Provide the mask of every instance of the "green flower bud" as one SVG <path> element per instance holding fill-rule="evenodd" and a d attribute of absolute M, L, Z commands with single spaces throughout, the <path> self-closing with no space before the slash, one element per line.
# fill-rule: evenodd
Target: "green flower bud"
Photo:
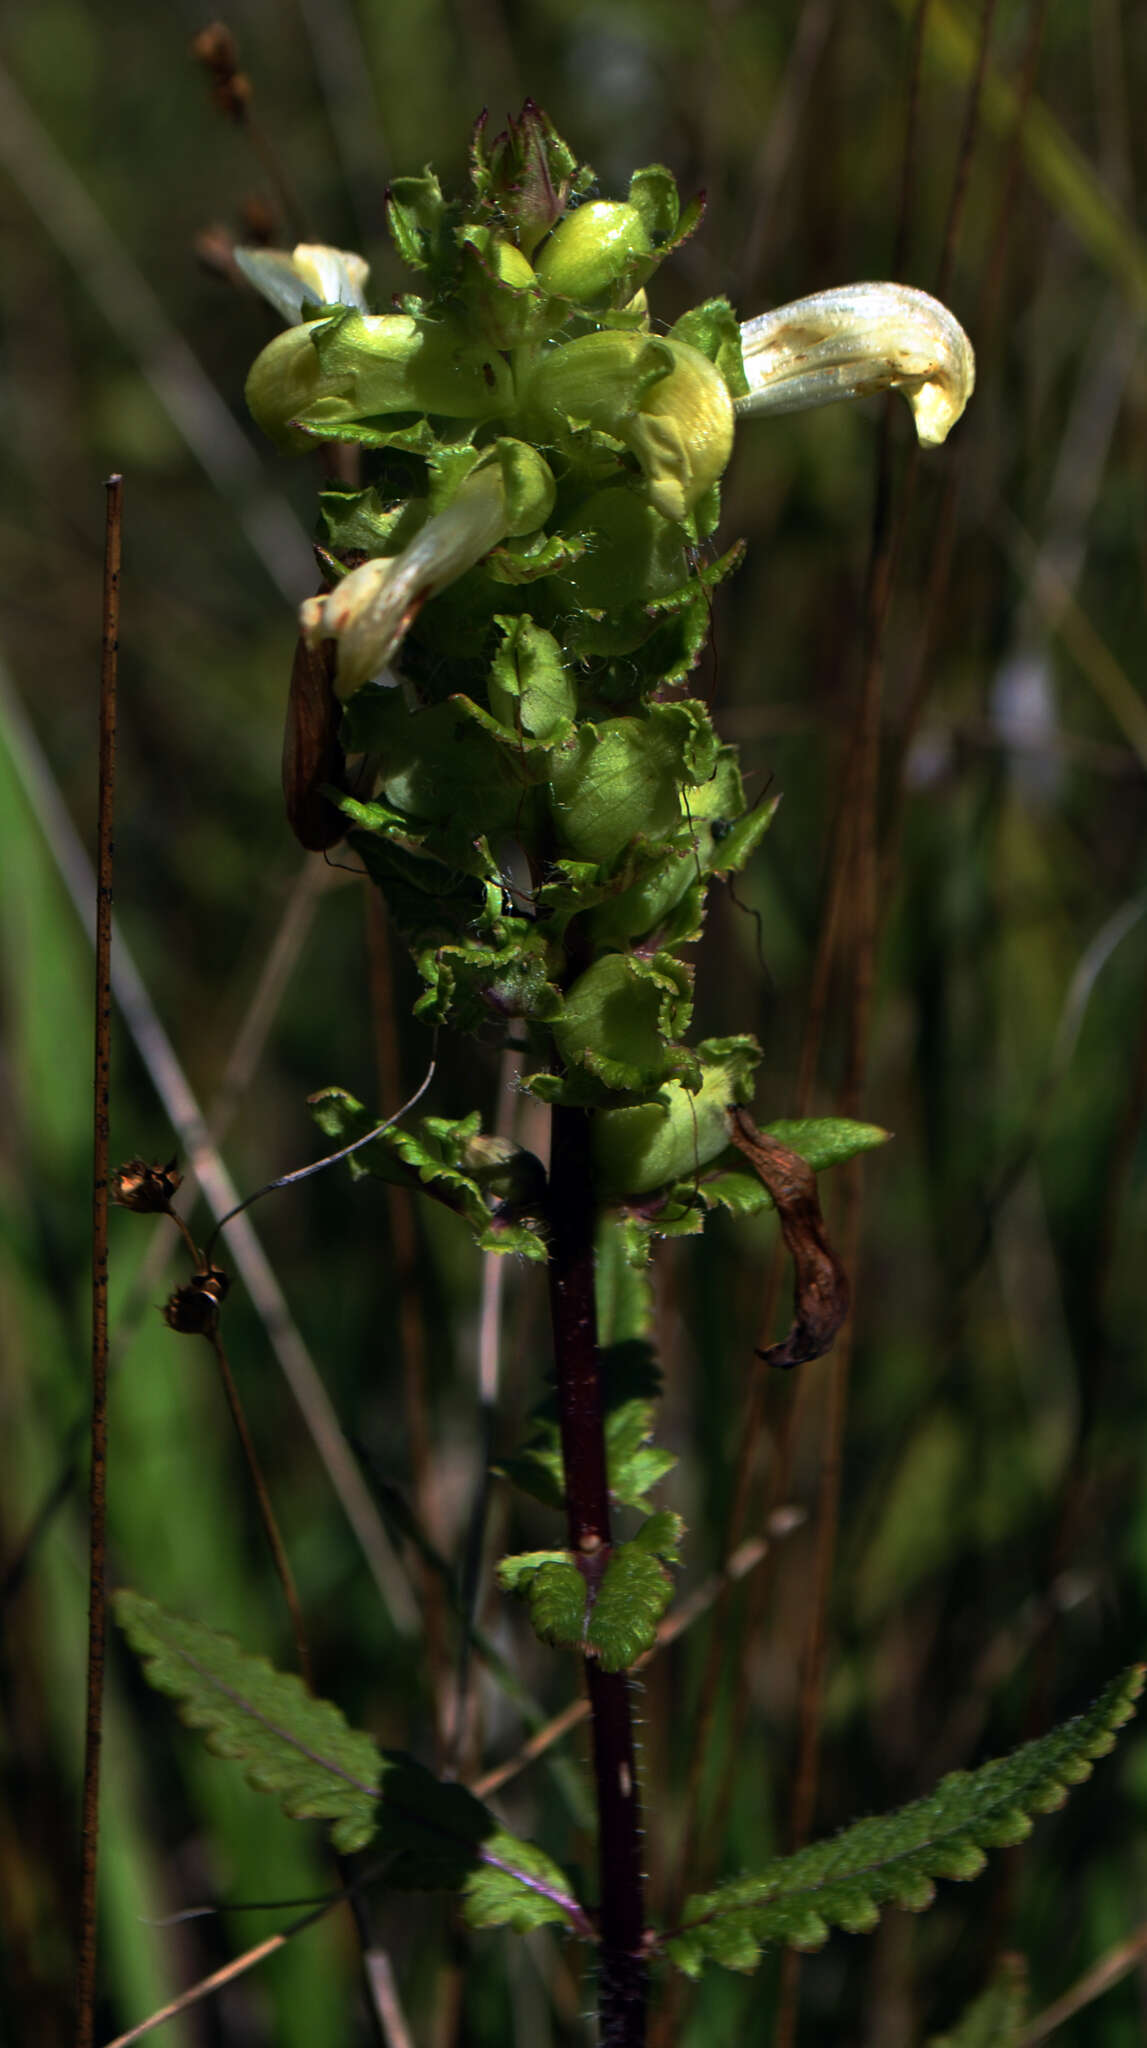
<path fill-rule="evenodd" d="M 620 282 L 625 281 L 627 295 L 652 271 L 652 246 L 646 224 L 637 208 L 625 202 L 591 201 L 565 216 L 555 229 L 538 255 L 537 276 L 548 291 L 587 305 L 604 297 Z"/>
<path fill-rule="evenodd" d="M 514 244 L 483 226 L 464 230 L 464 282 L 461 291 L 481 330 L 496 349 L 509 350 L 529 341 L 541 339 L 560 328 L 569 310 L 565 305 L 554 306 L 528 260 Z"/>
<path fill-rule="evenodd" d="M 650 502 L 666 518 L 680 524 L 720 476 L 732 451 L 734 414 L 729 390 L 716 367 L 691 345 L 636 333 L 601 331 L 565 343 L 546 354 L 537 366 L 525 399 L 541 416 L 606 431 L 632 450 L 644 473 Z"/>
<path fill-rule="evenodd" d="M 308 445 L 298 429 L 308 425 L 343 424 L 396 412 L 432 413 L 453 418 L 484 418 L 508 407 L 512 397 L 509 367 L 495 351 L 474 345 L 452 323 L 419 319 L 406 315 L 348 314 L 304 324 L 277 337 L 256 359 L 247 380 L 246 397 L 253 416 L 270 438 L 291 448 Z"/>
<path fill-rule="evenodd" d="M 314 444 L 292 424 L 312 404 L 321 388 L 321 371 L 311 338 L 312 329 L 318 322 L 288 328 L 261 351 L 249 372 L 245 387 L 246 404 L 256 423 L 275 444 L 286 451 L 298 452 Z"/>

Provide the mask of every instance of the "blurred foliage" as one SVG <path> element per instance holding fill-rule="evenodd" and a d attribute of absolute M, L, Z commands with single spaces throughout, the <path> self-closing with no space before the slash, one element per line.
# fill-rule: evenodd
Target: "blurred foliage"
<path fill-rule="evenodd" d="M 911 489 L 884 649 L 879 962 L 864 1113 L 896 1136 L 868 1165 L 817 1832 L 894 1805 L 1082 1707 L 1147 1641 L 1147 1393 L 1142 1348 L 1147 1048 L 1142 680 L 1147 414 L 1140 337 L 1146 16 L 1111 0 L 1047 12 L 1026 143 L 1013 184 L 1009 130 L 1034 25 L 1032 7 L 1002 0 L 947 296 L 978 347 L 979 392 L 948 450 L 914 464 L 906 415 L 891 422 L 893 503 Z M 4 70 L 41 128 L 2 121 L 5 661 L 84 837 L 92 841 L 103 474 L 127 472 L 117 896 L 124 931 L 201 1099 L 212 1101 L 300 866 L 281 819 L 277 757 L 295 626 L 280 587 L 303 565 L 315 476 L 257 450 L 243 494 L 217 490 L 164 402 L 186 370 L 91 236 L 93 218 L 150 286 L 243 436 L 242 381 L 271 316 L 195 257 L 195 237 L 220 224 L 243 240 L 257 208 L 294 240 L 265 160 L 216 111 L 187 49 L 194 13 L 42 0 L 0 18 Z M 704 227 L 656 282 L 659 318 L 722 291 L 745 313 L 894 266 L 915 8 L 634 0 L 560 8 L 550 0 L 301 0 L 296 10 L 251 0 L 233 17 L 260 120 L 311 231 L 372 255 L 383 297 L 400 279 L 381 238 L 386 181 L 431 161 L 456 184 L 473 115 L 536 97 L 610 190 L 652 158 L 710 202 Z M 74 1458 L 86 1408 L 90 958 L 0 734 L 0 1309 L 5 1373 L 0 1538 L 10 1568 L 0 1659 L 5 1785 L 0 1811 L 4 2039 L 68 2041 L 86 1569 L 79 1493 L 67 1489 L 26 1555 L 21 1546 Z M 832 1113 L 847 1052 L 847 972 L 833 973 L 813 1100 L 798 1105 L 795 1083 L 859 681 L 881 406 L 789 418 L 739 435 L 718 542 L 749 541 L 747 564 L 713 598 L 713 643 L 696 680 L 757 790 L 784 798 L 746 877 L 715 905 L 698 959 L 698 1030 L 757 1032 L 768 1053 L 757 1117 Z M 436 1549 L 457 1565 L 483 1450 L 475 1375 L 482 1265 L 457 1220 L 424 1204 L 406 1253 L 389 1188 L 335 1173 L 269 1200 L 254 1214 L 351 1440 L 383 1487 L 414 1495 Z M 900 2048 L 954 2027 L 1004 1949 L 1027 1957 L 1033 2013 L 1145 1917 L 1147 1738 L 1134 1732 L 1090 1788 L 973 1888 L 950 1889 L 919 1924 L 890 1913 L 870 1944 L 839 1934 L 803 1968 L 799 2040 Z M 296 1899 L 334 1882 L 315 1826 L 285 1821 L 178 1729 L 118 1650 L 112 1653 L 104 1823 L 102 2040 L 292 1916 L 288 1910 L 154 1924 L 182 1906 Z M 290 1640 L 216 1381 L 146 1308 L 114 1372 L 111 1418 L 113 1576 L 284 1661 Z M 387 1617 L 254 1315 L 235 1289 L 227 1338 L 300 1582 L 322 1688 L 379 1741 L 435 1761 L 435 1718 L 422 1648 Z M 684 1594 L 719 1562 L 774 1220 L 715 1217 L 702 1238 L 663 1246 L 656 1268 L 665 1443 L 681 1460 L 662 1497 L 685 1513 Z M 738 1592 L 702 1783 L 710 1824 L 690 1886 L 719 1882 L 785 1846 L 813 1553 L 809 1522 Z M 315 1155 L 306 1096 L 334 1080 L 379 1101 L 362 892 L 334 868 L 224 1149 L 244 1189 Z M 418 2042 L 583 2042 L 587 1998 L 551 1937 L 463 1936 L 433 1900 L 375 1905 Z M 164 2033 L 172 2043 L 364 2041 L 351 1928 L 336 1914 Z M 902 277 L 936 287 L 980 15 L 936 3 L 925 38 Z M 647 1669 L 644 1744 L 653 1911 L 671 1889 L 707 1622 L 700 1621 Z M 522 1264 L 509 1275 L 495 1460 L 511 1458 L 545 1386 L 544 1277 Z M 676 2016 L 680 2044 L 769 2037 L 778 1971 L 704 1983 Z M 498 1816 L 570 1867 L 586 1849 L 552 1774 L 535 1767 L 499 1794 Z M 564 1705 L 570 1676 L 486 1578 L 480 1619 L 547 1711 Z M 123 1030 L 118 1035 L 112 1155 L 168 1157 L 171 1137 Z M 500 1050 L 441 1049 L 433 1112 L 494 1120 Z M 806 1367 L 785 1504 L 814 1509 L 828 1364 Z M 1115 2048 L 1142 2038 L 1142 1988 L 1130 1976 L 1056 2037 Z M 486 1766 L 521 1746 L 519 1713 L 484 1678 L 465 1759 Z M 401 1071 L 389 1108 L 424 1074 L 431 1034 L 409 1021 L 415 978 L 398 949 L 392 964 Z M 493 1522 L 501 1548 L 552 1542 L 552 1522 L 494 1481 Z M 777 1376 L 753 1477 L 759 1527 L 795 1389 Z M 126 1312 L 151 1226 L 118 1214 L 111 1245 L 117 1311 Z M 421 1480 L 402 1359 L 424 1346 L 431 1461 Z M 543 1112 L 520 1101 L 517 1135 L 542 1149 Z M 52 184 L 55 151 L 77 183 Z"/>

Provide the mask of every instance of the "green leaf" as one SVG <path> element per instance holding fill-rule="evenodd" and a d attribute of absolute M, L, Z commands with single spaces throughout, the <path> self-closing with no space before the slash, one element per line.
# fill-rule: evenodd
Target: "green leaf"
<path fill-rule="evenodd" d="M 754 1039 L 742 1036 L 702 1042 L 694 1049 L 702 1064 L 701 1088 L 693 1092 L 672 1081 L 661 1092 L 661 1100 L 602 1111 L 595 1117 L 593 1131 L 595 1161 L 602 1193 L 616 1199 L 641 1195 L 699 1172 L 726 1149 L 728 1133 L 727 1110 L 732 1103 L 748 1101 L 752 1074 L 761 1054 Z"/>
<path fill-rule="evenodd" d="M 762 1127 L 766 1133 L 800 1154 L 816 1172 L 843 1162 L 859 1153 L 882 1146 L 889 1141 L 892 1134 L 883 1128 L 842 1118 L 829 1117 L 817 1119 L 777 1120 Z"/>
<path fill-rule="evenodd" d="M 217 1755 L 243 1761 L 247 1778 L 256 1789 L 276 1793 L 290 1818 L 329 1820 L 335 1848 L 347 1852 L 363 1847 L 377 1832 L 383 1757 L 370 1737 L 351 1729 L 334 1703 L 313 1698 L 297 1675 L 276 1672 L 264 1658 L 245 1653 L 232 1638 L 167 1613 L 153 1601 L 124 1588 L 112 1596 L 116 1616 L 153 1686 L 175 1698 L 187 1725 L 206 1731 L 208 1745 Z"/>
<path fill-rule="evenodd" d="M 892 1134 L 880 1127 L 834 1118 L 797 1120 L 778 1120 L 761 1128 L 799 1153 L 815 1171 L 822 1171 L 859 1153 L 887 1143 Z M 775 1207 L 772 1197 L 756 1176 L 725 1167 L 672 1188 L 667 1200 L 668 1217 L 660 1211 L 655 1224 L 659 1233 L 677 1205 L 704 1209 L 723 1208 L 738 1216 L 752 1215 Z"/>
<path fill-rule="evenodd" d="M 428 167 L 421 176 L 413 175 L 396 178 L 390 185 L 385 202 L 387 224 L 396 249 L 402 261 L 414 268 L 438 272 L 448 265 L 454 250 L 454 239 L 450 229 L 451 218 L 459 209 L 447 207 L 436 174 Z"/>
<path fill-rule="evenodd" d="M 1089 1776 L 1092 1760 L 1113 1748 L 1115 1731 L 1129 1719 L 1144 1682 L 1145 1668 L 1137 1664 L 1112 1682 L 1088 1712 L 973 1773 L 955 1773 L 943 1779 L 932 1794 L 891 1814 L 862 1820 L 838 1836 L 774 1861 L 759 1875 L 737 1880 L 687 1900 L 682 1924 L 663 1940 L 669 1955 L 688 1975 L 697 1976 L 707 1961 L 738 1970 L 753 1970 L 764 1946 L 776 1942 L 803 1949 L 821 1946 L 832 1924 L 857 1933 L 875 1926 L 882 1905 L 893 1904 L 919 1911 L 932 1902 L 935 1877 L 966 1879 L 979 1875 L 988 1848 L 1010 1846 L 1028 1835 L 1033 1814 L 1052 1811 L 1064 1802 L 1068 1788 Z"/>
<path fill-rule="evenodd" d="M 529 1607 L 531 1623 L 539 1639 L 556 1646 L 579 1647 L 583 1644 L 588 1591 L 587 1582 L 572 1555 L 563 1551 L 540 1551 L 513 1555 L 500 1561 L 497 1574 L 502 1589 L 525 1598 Z"/>
<path fill-rule="evenodd" d="M 577 712 L 577 690 L 563 664 L 560 647 L 553 635 L 524 614 L 515 617 L 500 615 L 495 620 L 504 637 L 491 665 L 490 707 L 493 714 L 528 745 L 532 742 L 565 741 Z"/>
<path fill-rule="evenodd" d="M 337 556 L 364 554 L 369 556 L 396 555 L 412 540 L 424 521 L 427 509 L 425 500 L 413 499 L 397 504 L 387 504 L 374 487 L 357 491 L 331 485 L 319 497 L 320 534 L 327 547 Z"/>
<path fill-rule="evenodd" d="M 692 761 L 699 724 L 690 705 L 653 705 L 645 718 L 623 718 L 581 725 L 573 745 L 554 756 L 552 778 L 554 823 L 563 851 L 575 859 L 609 863 L 639 834 L 654 839 L 677 825 L 680 819 L 679 787 L 702 779 L 712 766 L 694 772 Z"/>
<path fill-rule="evenodd" d="M 494 549 L 484 562 L 484 571 L 492 580 L 510 585 L 521 585 L 536 581 L 576 562 L 585 553 L 585 543 L 579 539 L 541 533 L 523 538 L 511 539 Z"/>
<path fill-rule="evenodd" d="M 647 1540 L 643 1530 L 633 1541 L 614 1546 L 590 1611 L 585 1645 L 607 1671 L 627 1669 L 655 1644 L 658 1623 L 672 1600 L 673 1580 L 662 1561 L 661 1544 L 666 1544 L 674 1557 L 681 1530 L 679 1517 L 658 1514 L 645 1527 L 653 1532 Z"/>
<path fill-rule="evenodd" d="M 662 1379 L 649 1344 L 643 1340 L 621 1341 L 604 1349 L 601 1355 L 608 1482 L 613 1503 L 652 1513 L 651 1491 L 677 1463 L 675 1455 L 651 1443 Z M 564 1473 L 556 1405 L 552 1395 L 532 1415 L 530 1436 L 520 1452 L 504 1461 L 500 1469 L 513 1483 L 551 1508 L 564 1507 Z M 622 1262 L 628 1281 L 643 1302 L 648 1295 L 648 1281 Z"/>
<path fill-rule="evenodd" d="M 480 1865 L 469 1874 L 463 1888 L 463 1912 L 468 1924 L 475 1929 L 508 1926 L 513 1932 L 526 1933 L 545 1924 L 575 1925 L 585 1936 L 592 1932 L 572 1897 L 565 1873 L 541 1849 L 499 1830 L 483 1840 Z"/>
<path fill-rule="evenodd" d="M 630 1666 L 655 1643 L 657 1624 L 672 1599 L 673 1581 L 663 1561 L 676 1559 L 683 1526 L 679 1516 L 665 1512 L 650 1517 L 632 1541 L 612 1546 L 607 1556 L 577 1560 L 568 1551 L 538 1551 L 503 1558 L 497 1570 L 501 1588 L 528 1600 L 532 1625 L 541 1640 L 594 1655 L 605 1670 L 616 1671 Z"/>
<path fill-rule="evenodd" d="M 1023 1956 L 1008 1954 L 1001 1958 L 990 1983 L 969 2005 L 952 2031 L 930 2039 L 928 2048 L 1019 2048 L 1027 2007 L 1027 1970 Z"/>
<path fill-rule="evenodd" d="M 691 1018 L 691 972 L 666 952 L 647 960 L 631 954 L 610 953 L 594 961 L 574 983 L 553 1026 L 554 1042 L 566 1066 L 583 1067 L 611 1089 L 644 1092 L 670 1078 L 699 1078 L 697 1060 L 678 1043 Z"/>
<path fill-rule="evenodd" d="M 538 1261 L 546 1257 L 546 1244 L 538 1232 L 522 1226 L 522 1213 L 539 1213 L 544 1189 L 544 1174 L 535 1156 L 501 1139 L 482 1137 L 477 1110 L 463 1120 L 427 1116 L 410 1125 L 395 1126 L 351 1156 L 347 1163 L 354 1178 L 365 1174 L 428 1193 L 467 1220 L 482 1249 L 519 1252 Z M 308 1098 L 308 1106 L 323 1133 L 341 1145 L 366 1136 L 380 1120 L 346 1090 L 329 1086 Z"/>
<path fill-rule="evenodd" d="M 415 1760 L 398 1752 L 380 1752 L 370 1737 L 349 1727 L 336 1705 L 311 1697 L 298 1676 L 275 1671 L 264 1658 L 245 1653 L 231 1637 L 168 1613 L 139 1594 L 123 1588 L 112 1597 L 116 1615 L 154 1687 L 176 1698 L 181 1716 L 191 1726 L 205 1731 L 208 1746 L 218 1755 L 241 1762 L 253 1787 L 276 1794 L 291 1818 L 328 1820 L 335 1848 L 348 1853 L 370 1844 L 386 1858 L 386 1882 L 394 1888 L 461 1890 L 467 1917 L 474 1926 L 508 1925 L 520 1931 L 555 1921 L 589 1932 L 584 1916 L 561 1870 L 540 1850 L 505 1833 L 487 1809 L 459 1784 L 440 1781 Z"/>

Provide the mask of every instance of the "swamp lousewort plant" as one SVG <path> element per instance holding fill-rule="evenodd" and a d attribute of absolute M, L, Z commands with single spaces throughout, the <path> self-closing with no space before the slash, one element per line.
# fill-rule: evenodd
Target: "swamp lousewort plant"
<path fill-rule="evenodd" d="M 973 351 L 951 314 L 921 292 L 889 284 L 853 284 L 741 324 L 725 298 L 708 300 L 661 333 L 645 296 L 656 269 L 699 223 L 660 165 L 636 172 L 624 201 L 604 200 L 541 113 L 531 105 L 493 142 L 477 129 L 467 199 L 447 200 L 432 172 L 397 180 L 388 198 L 389 229 L 417 288 L 393 312 L 371 313 L 361 258 L 321 247 L 239 252 L 240 267 L 292 324 L 257 357 L 246 387 L 253 416 L 281 447 L 349 442 L 362 451 L 363 485 L 327 484 L 318 505 L 326 591 L 303 604 L 296 681 L 320 738 L 288 738 L 291 810 L 306 845 L 325 845 L 344 830 L 418 963 L 421 1017 L 471 1033 L 500 1025 L 527 1049 L 525 1088 L 553 1107 L 552 1169 L 462 1122 L 427 1116 L 377 1137 L 353 1164 L 442 1200 L 470 1224 L 481 1247 L 548 1262 L 556 1384 L 509 1476 L 566 1515 L 566 1544 L 502 1561 L 501 1584 L 525 1600 L 538 1636 L 578 1655 L 589 1690 L 600 1841 L 594 1907 L 538 1847 L 513 1840 L 471 1795 L 348 1730 L 337 1711 L 204 1629 L 122 1594 L 121 1617 L 156 1678 L 297 1813 L 329 1817 L 340 1848 L 376 1845 L 389 1883 L 458 1888 L 474 1925 L 554 1923 L 596 1946 L 603 2039 L 640 2043 L 651 1965 L 753 1967 L 767 1942 L 815 1946 L 831 1926 L 870 1927 L 882 1903 L 926 1904 L 934 1875 L 972 1876 L 986 1846 L 1016 1839 L 1109 1742 L 1138 1682 L 1119 1680 L 1088 1717 L 906 1810 L 687 1903 L 680 1926 L 661 1933 L 644 1921 L 637 1774 L 626 1671 L 654 1644 L 683 1530 L 649 1495 L 674 1462 L 649 1442 L 657 1383 L 644 1283 L 599 1317 L 594 1265 L 644 1267 L 652 1235 L 698 1231 L 711 1209 L 776 1206 L 797 1273 L 797 1320 L 772 1362 L 793 1365 L 826 1349 L 847 1307 L 846 1284 L 819 1217 L 814 1172 L 884 1139 L 873 1127 L 824 1120 L 758 1132 L 747 1113 L 760 1051 L 748 1035 L 689 1042 L 692 967 L 709 884 L 744 867 L 768 829 L 774 805 L 747 804 L 736 755 L 686 688 L 707 636 L 712 588 L 738 566 L 740 546 L 714 552 L 720 485 L 738 421 L 891 387 L 904 391 L 923 442 L 941 442 L 973 389 Z M 341 1143 L 364 1137 L 376 1119 L 341 1089 L 313 1098 L 320 1125 Z M 344 755 L 362 757 L 354 796 L 337 779 Z M 619 1541 L 614 1521 L 636 1511 L 634 1533 Z"/>

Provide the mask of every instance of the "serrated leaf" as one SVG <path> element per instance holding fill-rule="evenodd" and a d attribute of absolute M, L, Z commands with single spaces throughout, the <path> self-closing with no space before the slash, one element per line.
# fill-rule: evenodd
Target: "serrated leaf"
<path fill-rule="evenodd" d="M 329 1820 L 335 1847 L 348 1852 L 362 1847 L 376 1834 L 383 1759 L 371 1737 L 350 1728 L 340 1710 L 331 1702 L 313 1698 L 297 1675 L 277 1672 L 265 1658 L 244 1652 L 233 1638 L 166 1612 L 156 1603 L 126 1588 L 112 1595 L 116 1616 L 153 1686 L 178 1700 L 181 1719 L 205 1733 L 208 1745 L 218 1755 L 244 1762 L 246 1777 L 256 1789 L 276 1793 L 290 1818 Z"/>
<path fill-rule="evenodd" d="M 668 1193 L 665 1213 L 659 1212 L 654 1224 L 657 1234 L 676 1235 L 683 1229 L 700 1229 L 704 1220 L 697 1215 L 699 1203 L 704 1209 L 723 1208 L 737 1216 L 748 1216 L 774 1208 L 773 1196 L 756 1176 L 721 1167 L 715 1171 L 678 1184 Z M 762 1132 L 797 1151 L 815 1171 L 822 1171 L 856 1154 L 888 1143 L 892 1134 L 880 1127 L 834 1118 L 778 1121 L 762 1126 Z M 698 1220 L 684 1225 L 676 1219 L 678 1209 L 689 1207 Z"/>
<path fill-rule="evenodd" d="M 385 1881 L 395 1888 L 460 1890 L 473 1926 L 508 1925 L 520 1931 L 555 1920 L 588 1932 L 585 1917 L 562 1872 L 542 1851 L 505 1833 L 487 1808 L 461 1785 L 441 1781 L 415 1760 L 399 1752 L 380 1751 L 368 1735 L 350 1728 L 338 1707 L 310 1695 L 296 1674 L 283 1673 L 208 1626 L 169 1614 L 156 1603 L 126 1588 L 112 1595 L 117 1618 L 153 1686 L 175 1698 L 182 1719 L 205 1733 L 208 1746 L 218 1755 L 241 1762 L 253 1787 L 276 1794 L 290 1818 L 329 1820 L 335 1848 L 348 1853 L 371 1844 L 385 1859 Z"/>
<path fill-rule="evenodd" d="M 537 1213 L 544 1189 L 544 1174 L 533 1155 L 480 1135 L 480 1114 L 476 1111 L 461 1120 L 427 1116 L 410 1125 L 396 1125 L 351 1157 L 348 1163 L 354 1178 L 365 1174 L 425 1192 L 465 1219 L 482 1250 L 515 1251 L 536 1261 L 546 1258 L 546 1244 L 539 1232 L 522 1221 L 523 1214 Z M 308 1105 L 322 1132 L 340 1144 L 347 1144 L 371 1132 L 378 1119 L 347 1091 L 332 1085 L 308 1097 Z"/>
<path fill-rule="evenodd" d="M 1013 1843 L 1031 1828 L 1030 1816 L 1063 1799 L 1067 1785 L 1088 1774 L 1092 1760 L 1112 1748 L 1116 1731 L 1130 1717 L 1144 1681 L 1144 1666 L 1136 1665 L 1113 1681 L 1087 1713 L 975 1772 L 950 1774 L 929 1796 L 888 1815 L 862 1820 L 836 1837 L 775 1861 L 758 1875 L 736 1880 L 687 1901 L 681 1926 L 664 1940 L 669 1956 L 689 1975 L 697 1976 L 707 1961 L 742 1970 L 754 1968 L 764 1945 L 781 1942 L 798 1947 L 820 1945 L 831 1924 L 855 1931 L 874 1924 L 882 1906 L 892 1903 L 918 1911 L 931 1902 L 934 1877 L 970 1878 L 984 1866 L 983 1849 Z"/>
<path fill-rule="evenodd" d="M 470 1873 L 463 1888 L 463 1913 L 469 1925 L 477 1929 L 505 1926 L 521 1934 L 546 1924 L 578 1925 L 583 1933 L 589 1931 L 571 1897 L 567 1876 L 541 1849 L 498 1830 L 483 1841 L 481 1865 Z"/>
<path fill-rule="evenodd" d="M 516 1554 L 500 1561 L 497 1574 L 502 1589 L 527 1599 L 532 1625 L 539 1639 L 555 1646 L 579 1647 L 583 1644 L 588 1590 L 586 1582 L 570 1552 L 543 1552 Z"/>
<path fill-rule="evenodd" d="M 656 1552 L 636 1540 L 614 1547 L 591 1609 L 586 1634 L 586 1646 L 606 1671 L 614 1672 L 628 1668 L 656 1642 L 657 1625 L 672 1600 L 673 1581 Z M 676 1523 L 677 1517 L 658 1517 L 654 1520 Z"/>
<path fill-rule="evenodd" d="M 528 1600 L 532 1625 L 540 1639 L 554 1645 L 578 1649 L 598 1660 L 606 1671 L 618 1671 L 632 1664 L 655 1643 L 657 1625 L 672 1598 L 673 1582 L 662 1560 L 676 1555 L 683 1527 L 678 1516 L 668 1513 L 652 1516 L 634 1540 L 613 1546 L 601 1570 L 601 1558 L 577 1561 L 570 1552 L 534 1552 L 505 1557 L 497 1567 L 502 1588 Z"/>

